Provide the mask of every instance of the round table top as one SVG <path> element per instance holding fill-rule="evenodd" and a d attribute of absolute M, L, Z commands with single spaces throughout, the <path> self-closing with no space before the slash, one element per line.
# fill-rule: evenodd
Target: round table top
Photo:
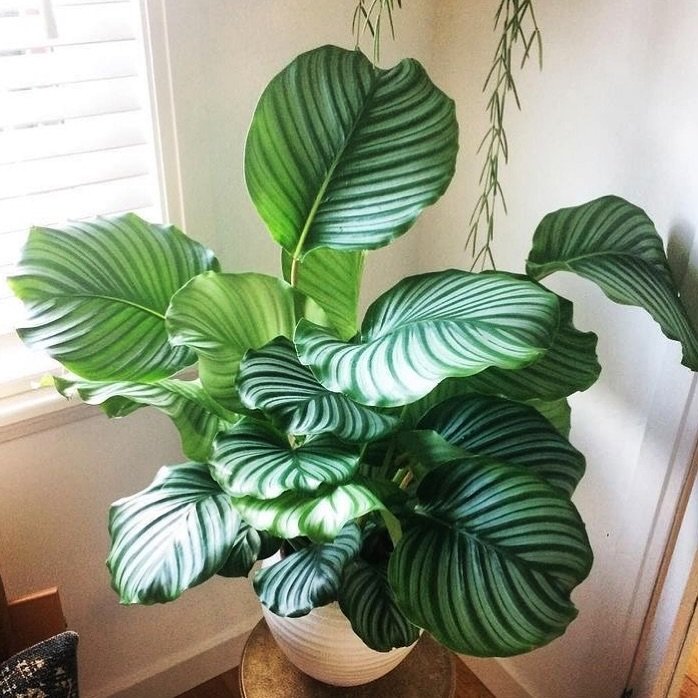
<path fill-rule="evenodd" d="M 380 679 L 357 687 L 336 687 L 322 683 L 303 673 L 290 662 L 278 647 L 263 619 L 254 628 L 245 645 L 240 665 L 240 687 L 243 698 L 422 698 L 453 698 L 455 691 L 455 670 L 452 654 L 434 641 L 430 636 L 423 634 L 416 647 L 398 667 Z"/>

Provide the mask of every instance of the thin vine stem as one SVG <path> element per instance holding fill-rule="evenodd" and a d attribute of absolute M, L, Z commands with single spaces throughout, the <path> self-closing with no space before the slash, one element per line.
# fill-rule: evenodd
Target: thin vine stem
<path fill-rule="evenodd" d="M 358 0 L 352 19 L 352 32 L 355 38 L 355 47 L 359 50 L 362 39 L 368 31 L 372 38 L 372 60 L 374 65 L 378 65 L 380 61 L 380 50 L 383 27 L 387 18 L 392 38 L 395 39 L 395 31 L 393 15 L 396 6 L 402 9 L 402 0 Z"/>
<path fill-rule="evenodd" d="M 470 217 L 466 245 L 473 257 L 471 270 L 476 268 L 495 267 L 492 246 L 496 213 L 499 206 L 507 214 L 507 206 L 500 180 L 501 168 L 509 159 L 509 146 L 505 128 L 505 116 L 510 94 L 520 110 L 521 105 L 514 77 L 515 55 L 520 54 L 519 70 L 523 68 L 535 49 L 540 67 L 543 58 L 541 33 L 537 23 L 532 0 L 500 0 L 494 18 L 494 30 L 500 32 L 492 66 L 484 82 L 483 90 L 488 96 L 486 111 L 489 119 L 489 126 L 476 152 L 484 155 L 479 180 L 481 190 Z"/>

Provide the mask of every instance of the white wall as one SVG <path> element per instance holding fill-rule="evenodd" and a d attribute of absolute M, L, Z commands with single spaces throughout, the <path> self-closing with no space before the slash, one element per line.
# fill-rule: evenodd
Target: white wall
<path fill-rule="evenodd" d="M 518 79 L 524 112 L 509 111 L 507 122 L 512 161 L 502 177 L 511 215 L 499 217 L 495 254 L 499 267 L 521 272 L 534 227 L 545 213 L 608 193 L 618 194 L 646 208 L 662 235 L 673 238 L 672 252 L 692 246 L 698 214 L 698 98 L 692 86 L 698 85 L 698 64 L 692 28 L 698 25 L 698 4 L 689 0 L 667 3 L 650 0 L 590 0 L 580 3 L 535 0 L 545 51 L 542 74 L 532 63 Z M 564 274 L 550 282 L 552 287 L 575 300 L 577 326 L 599 332 L 599 356 L 604 370 L 599 384 L 573 400 L 573 442 L 588 455 L 588 472 L 574 499 L 587 523 L 596 561 L 591 576 L 574 595 L 581 612 L 563 639 L 529 655 L 504 662 L 472 662 L 485 677 L 495 677 L 502 666 L 532 698 L 618 698 L 624 686 L 646 606 L 666 523 L 661 496 L 675 496 L 677 473 L 685 467 L 698 424 L 696 413 L 683 423 L 693 374 L 678 365 L 680 353 L 639 310 L 614 306 L 592 285 Z M 490 20 L 492 2 L 439 2 L 432 74 L 457 100 L 462 131 L 459 173 L 445 201 L 428 214 L 432 239 L 420 249 L 423 268 L 466 265 L 463 222 L 476 198 L 479 160 L 472 156 L 486 127 L 481 83 L 494 49 Z M 695 277 L 685 283 L 695 300 Z M 512 690 L 498 694 L 502 698 L 526 694 Z"/>

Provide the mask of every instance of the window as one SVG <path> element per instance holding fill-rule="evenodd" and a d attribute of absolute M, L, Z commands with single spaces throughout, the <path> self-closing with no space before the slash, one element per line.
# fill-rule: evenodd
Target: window
<path fill-rule="evenodd" d="M 23 348 L 13 330 L 22 320 L 22 305 L 12 297 L 6 282 L 31 225 L 52 225 L 64 221 L 134 210 L 148 220 L 163 219 L 162 193 L 159 189 L 140 9 L 137 0 L 0 0 L 0 398 L 21 393 L 53 365 L 49 358 Z"/>

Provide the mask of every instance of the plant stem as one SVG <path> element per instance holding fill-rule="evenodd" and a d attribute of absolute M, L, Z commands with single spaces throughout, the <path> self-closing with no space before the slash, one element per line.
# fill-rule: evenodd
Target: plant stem
<path fill-rule="evenodd" d="M 394 7 L 402 8 L 402 0 L 358 0 L 352 19 L 352 32 L 355 37 L 355 46 L 358 51 L 360 47 L 361 40 L 368 29 L 372 37 L 372 61 L 376 67 L 380 61 L 380 54 L 381 30 L 384 22 L 383 18 L 387 15 L 392 38 L 395 39 L 395 32 L 393 18 Z"/>
<path fill-rule="evenodd" d="M 479 179 L 481 193 L 474 206 L 469 222 L 469 230 L 465 246 L 470 249 L 473 256 L 471 271 L 479 266 L 482 270 L 487 265 L 495 268 L 492 246 L 494 235 L 495 214 L 499 204 L 507 214 L 506 202 L 500 180 L 501 163 L 508 163 L 509 149 L 504 123 L 508 94 L 512 94 L 519 110 L 521 106 L 514 78 L 514 51 L 518 44 L 523 47 L 523 53 L 519 67 L 523 69 L 535 44 L 540 64 L 542 68 L 542 45 L 541 34 L 534 12 L 532 0 L 500 0 L 495 16 L 494 29 L 502 28 L 492 66 L 483 85 L 483 92 L 490 90 L 487 106 L 489 127 L 476 152 L 484 154 L 484 160 Z M 486 237 L 484 243 L 480 243 L 481 225 L 485 226 Z"/>

